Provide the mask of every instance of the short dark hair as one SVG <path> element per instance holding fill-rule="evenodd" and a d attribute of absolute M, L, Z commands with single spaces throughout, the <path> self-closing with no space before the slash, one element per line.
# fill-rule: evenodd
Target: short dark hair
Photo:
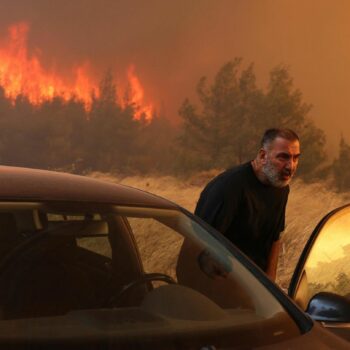
<path fill-rule="evenodd" d="M 269 145 L 272 142 L 278 137 L 286 139 L 290 141 L 299 141 L 299 137 L 298 136 L 293 130 L 285 128 L 270 128 L 265 131 L 263 137 L 261 141 L 261 146 L 262 148 Z"/>

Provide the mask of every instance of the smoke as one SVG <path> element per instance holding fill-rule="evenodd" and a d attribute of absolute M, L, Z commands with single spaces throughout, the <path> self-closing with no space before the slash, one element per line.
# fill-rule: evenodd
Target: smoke
<path fill-rule="evenodd" d="M 266 84 L 269 70 L 281 63 L 290 67 L 290 72 L 294 79 L 294 85 L 303 92 L 305 101 L 314 105 L 311 115 L 318 126 L 327 132 L 330 150 L 334 153 L 341 133 L 350 142 L 350 129 L 346 120 L 350 113 L 347 87 L 350 76 L 348 65 L 350 61 L 350 23 L 347 18 L 350 8 L 350 2 L 325 0 L 316 1 L 270 0 L 224 0 L 216 1 L 208 0 L 192 1 L 134 0 L 130 1 L 100 0 L 63 0 L 59 1 L 33 0 L 29 2 L 25 0 L 1 0 L 0 5 L 0 31 L 3 35 L 10 24 L 26 21 L 30 26 L 28 48 L 39 55 L 44 65 L 53 66 L 65 74 L 69 74 L 69 68 L 86 60 L 90 62 L 97 75 L 101 76 L 110 67 L 117 75 L 124 76 L 129 65 L 134 64 L 149 99 L 163 108 L 163 112 L 174 121 L 178 118 L 177 111 L 185 97 L 194 98 L 196 84 L 201 75 L 212 77 L 222 64 L 237 56 L 243 57 L 246 64 L 254 61 L 259 85 Z"/>

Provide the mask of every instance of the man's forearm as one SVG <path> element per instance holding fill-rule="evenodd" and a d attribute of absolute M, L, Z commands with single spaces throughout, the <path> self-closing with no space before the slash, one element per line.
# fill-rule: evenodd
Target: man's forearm
<path fill-rule="evenodd" d="M 275 281 L 276 277 L 278 261 L 279 254 L 280 248 L 280 240 L 273 242 L 269 256 L 267 266 L 266 273 L 271 280 L 274 281 Z"/>

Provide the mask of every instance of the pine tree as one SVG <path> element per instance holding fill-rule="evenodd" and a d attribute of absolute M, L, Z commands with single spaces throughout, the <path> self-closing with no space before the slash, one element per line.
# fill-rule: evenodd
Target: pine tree
<path fill-rule="evenodd" d="M 237 58 L 235 60 L 224 65 L 217 74 L 212 85 L 208 87 L 207 78 L 201 78 L 197 86 L 200 108 L 186 99 L 180 109 L 179 113 L 183 121 L 179 142 L 179 164 L 188 171 L 203 170 L 213 168 L 224 168 L 253 159 L 258 151 L 261 136 L 265 130 L 272 127 L 293 129 L 298 133 L 301 139 L 301 143 L 303 158 L 301 162 L 299 173 L 309 177 L 312 173 L 325 159 L 325 136 L 323 131 L 317 128 L 308 116 L 312 106 L 303 102 L 301 91 L 293 88 L 293 81 L 289 74 L 288 69 L 280 66 L 275 68 L 271 71 L 268 87 L 266 92 L 256 86 L 256 80 L 252 63 L 247 69 L 241 69 L 242 60 Z"/>
<path fill-rule="evenodd" d="M 138 123 L 133 118 L 133 109 L 129 106 L 122 108 L 117 101 L 117 90 L 111 73 L 107 72 L 100 84 L 100 95 L 93 98 L 92 108 L 89 114 L 87 129 L 85 137 L 85 151 L 84 162 L 89 168 L 102 171 L 121 170 L 126 170 L 135 151 L 135 140 L 137 139 L 138 127 Z"/>

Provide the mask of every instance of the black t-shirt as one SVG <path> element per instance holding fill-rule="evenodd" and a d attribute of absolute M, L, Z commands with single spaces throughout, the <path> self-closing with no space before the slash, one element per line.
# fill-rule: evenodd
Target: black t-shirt
<path fill-rule="evenodd" d="M 281 188 L 265 185 L 258 180 L 250 162 L 227 170 L 210 181 L 201 194 L 194 213 L 222 233 L 264 270 L 266 270 L 268 258 L 273 242 L 279 239 L 280 233 L 284 230 L 285 222 L 285 212 L 289 191 L 289 186 Z"/>

